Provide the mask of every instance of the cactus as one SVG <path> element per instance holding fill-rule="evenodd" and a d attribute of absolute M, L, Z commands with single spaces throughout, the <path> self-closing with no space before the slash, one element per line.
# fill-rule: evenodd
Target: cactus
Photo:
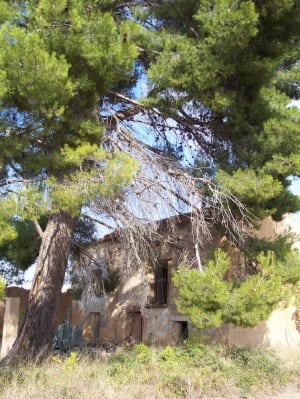
<path fill-rule="evenodd" d="M 86 345 L 86 341 L 82 338 L 83 324 L 82 322 L 79 326 L 74 326 L 70 324 L 69 317 L 69 313 L 67 319 L 62 322 L 59 326 L 57 332 L 54 337 L 53 342 L 53 350 L 57 350 L 61 353 L 68 353 L 75 348 L 81 347 Z"/>

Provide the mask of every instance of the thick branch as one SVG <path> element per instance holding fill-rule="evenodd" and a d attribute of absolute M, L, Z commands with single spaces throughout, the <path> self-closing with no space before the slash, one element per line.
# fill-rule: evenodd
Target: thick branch
<path fill-rule="evenodd" d="M 37 232 L 41 240 L 43 237 L 43 235 L 44 233 L 40 225 L 36 219 L 33 219 L 33 222 Z"/>

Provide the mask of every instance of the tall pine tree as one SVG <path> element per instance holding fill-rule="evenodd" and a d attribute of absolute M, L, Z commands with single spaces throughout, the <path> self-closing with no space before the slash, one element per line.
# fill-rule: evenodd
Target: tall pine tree
<path fill-rule="evenodd" d="M 164 29 L 161 33 L 161 39 L 164 44 L 156 61 L 151 65 L 149 73 L 154 83 L 150 104 L 160 106 L 164 113 L 177 121 L 183 143 L 193 143 L 199 150 L 200 161 L 206 161 L 207 166 L 211 166 L 218 182 L 224 189 L 235 194 L 248 205 L 252 212 L 260 216 L 271 214 L 279 220 L 285 212 L 292 212 L 298 209 L 300 200 L 289 192 L 290 176 L 299 176 L 300 130 L 299 110 L 291 105 L 291 99 L 299 99 L 299 70 L 300 5 L 297 0 L 273 1 L 252 1 L 232 0 L 210 1 L 189 1 L 175 0 L 162 2 L 151 10 L 163 24 Z"/>
<path fill-rule="evenodd" d="M 137 51 L 135 46 L 123 40 L 122 31 L 126 24 L 118 23 L 97 1 L 59 1 L 0 2 L 1 40 L 0 68 L 1 80 L 0 95 L 1 109 L 0 120 L 1 132 L 0 136 L 1 148 L 0 163 L 1 185 L 1 227 L 0 240 L 4 243 L 16 237 L 18 221 L 33 221 L 39 234 L 40 244 L 36 273 L 22 330 L 9 357 L 13 357 L 21 347 L 34 357 L 47 352 L 51 346 L 59 300 L 69 254 L 72 236 L 83 205 L 95 198 L 120 194 L 125 186 L 130 183 L 138 169 L 138 163 L 124 153 L 116 153 L 104 148 L 101 143 L 104 128 L 99 111 L 102 97 L 121 81 L 128 79 L 132 74 Z M 42 215 L 47 215 L 48 221 L 44 231 L 38 221 Z"/>

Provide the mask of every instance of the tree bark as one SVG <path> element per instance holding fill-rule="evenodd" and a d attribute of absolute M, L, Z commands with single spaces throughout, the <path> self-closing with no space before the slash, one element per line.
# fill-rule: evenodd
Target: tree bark
<path fill-rule="evenodd" d="M 19 335 L 8 355 L 1 361 L 0 366 L 9 364 L 15 359 L 25 355 L 28 360 L 36 360 L 46 357 L 51 348 L 56 326 L 56 318 L 59 306 L 60 297 L 70 250 L 73 233 L 77 219 L 65 212 L 61 212 L 51 216 L 44 232 L 43 232 L 41 245 L 37 262 L 36 272 L 30 293 L 27 309 Z"/>

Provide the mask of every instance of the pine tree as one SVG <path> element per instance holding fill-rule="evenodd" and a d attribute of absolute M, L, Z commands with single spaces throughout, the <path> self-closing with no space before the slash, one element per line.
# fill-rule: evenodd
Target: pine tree
<path fill-rule="evenodd" d="M 192 142 L 198 148 L 200 159 L 206 161 L 208 167 L 212 165 L 218 183 L 226 190 L 237 195 L 259 217 L 271 214 L 279 220 L 285 212 L 293 212 L 299 208 L 299 199 L 289 192 L 290 176 L 299 176 L 299 136 L 299 110 L 291 104 L 291 99 L 299 99 L 299 61 L 300 5 L 298 1 L 249 1 L 233 0 L 211 1 L 188 1 L 174 0 L 161 3 L 152 10 L 159 19 L 165 22 L 161 37 L 165 44 L 155 63 L 151 65 L 149 73 L 155 84 L 149 104 L 159 106 L 168 115 L 174 117 L 181 132 L 181 142 Z"/>
<path fill-rule="evenodd" d="M 1 112 L 0 120 L 1 130 L 0 140 L 1 144 L 0 167 L 2 193 L 1 204 L 1 231 L 0 241 L 4 244 L 17 237 L 17 228 L 24 221 L 33 221 L 40 239 L 36 276 L 30 294 L 28 307 L 22 330 L 10 356 L 14 355 L 21 347 L 34 357 L 47 352 L 51 346 L 59 300 L 74 230 L 83 205 L 95 198 L 121 194 L 124 187 L 131 183 L 139 164 L 124 153 L 111 152 L 102 145 L 104 126 L 100 119 L 99 110 L 103 96 L 122 80 L 126 80 L 132 75 L 134 62 L 137 53 L 136 46 L 122 41 L 122 31 L 127 29 L 126 24 L 118 23 L 97 1 L 60 1 L 0 2 L 1 26 L 0 30 L 1 44 L 0 64 L 1 84 L 0 90 Z M 46 214 L 48 221 L 43 231 L 38 221 Z"/>
<path fill-rule="evenodd" d="M 292 194 L 289 190 L 291 176 L 300 176 L 300 150 L 300 112 L 290 101 L 300 99 L 299 84 L 299 71 L 300 5 L 298 1 L 250 1 L 246 0 L 190 1 L 175 0 L 161 3 L 151 11 L 165 24 L 161 36 L 164 46 L 148 71 L 155 85 L 146 103 L 160 108 L 164 114 L 174 119 L 181 134 L 181 147 L 191 142 L 198 150 L 198 159 L 207 167 L 224 192 L 235 194 L 259 218 L 269 215 L 278 220 L 287 212 L 299 210 L 299 197 Z M 245 326 L 253 326 L 260 320 L 266 319 L 271 311 L 282 298 L 282 288 L 289 274 L 299 281 L 299 274 L 294 270 L 299 268 L 299 260 L 289 261 L 290 255 L 267 271 L 259 272 L 242 282 L 227 282 L 225 276 L 227 264 L 220 254 L 215 261 L 207 264 L 204 273 L 183 268 L 175 275 L 174 280 L 179 289 L 178 309 L 191 317 L 195 325 L 201 328 L 218 326 L 225 321 Z M 258 260 L 261 265 L 266 265 L 270 253 L 264 252 Z M 223 275 L 219 269 L 224 266 Z"/>

